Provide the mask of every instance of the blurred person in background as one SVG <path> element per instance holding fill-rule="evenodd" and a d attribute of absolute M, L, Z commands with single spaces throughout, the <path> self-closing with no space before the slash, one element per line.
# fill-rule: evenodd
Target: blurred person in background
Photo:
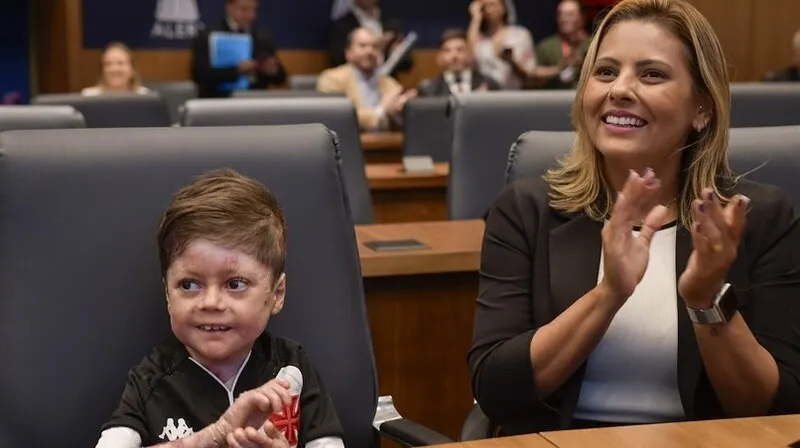
<path fill-rule="evenodd" d="M 145 94 L 151 91 L 141 85 L 141 80 L 135 68 L 135 63 L 131 50 L 124 44 L 117 42 L 113 42 L 106 46 L 101 57 L 101 71 L 96 85 L 85 88 L 80 93 L 85 96 L 96 96 L 106 94 L 117 94 L 122 93 Z"/>
<path fill-rule="evenodd" d="M 479 71 L 474 68 L 474 59 L 464 31 L 459 29 L 452 29 L 445 32 L 440 39 L 437 63 L 443 72 L 433 80 L 427 80 L 420 84 L 419 91 L 420 96 L 448 96 L 452 94 L 494 90 L 498 90 L 499 86 L 494 80 L 484 77 Z"/>
<path fill-rule="evenodd" d="M 585 28 L 585 12 L 582 3 L 577 0 L 560 0 L 557 9 L 557 20 L 558 32 L 544 39 L 536 48 L 536 54 L 538 65 L 535 74 L 537 85 L 549 88 L 572 88 L 577 82 L 580 66 L 588 48 L 590 37 Z"/>
<path fill-rule="evenodd" d="M 357 28 L 350 35 L 346 53 L 347 63 L 324 71 L 320 74 L 317 85 L 317 91 L 331 93 L 344 93 L 354 104 L 357 110 L 359 125 L 362 131 L 380 131 L 400 127 L 402 110 L 408 100 L 416 95 L 416 90 L 404 91 L 401 85 L 391 77 L 378 71 L 380 58 L 380 36 L 368 28 Z"/>
<path fill-rule="evenodd" d="M 513 24 L 509 14 L 509 0 L 473 0 L 469 7 L 471 19 L 468 31 L 468 40 L 473 50 L 479 71 L 485 76 L 493 80 L 503 89 L 519 89 L 526 85 L 533 74 L 537 64 L 533 39 L 529 31 L 524 27 Z"/>
<path fill-rule="evenodd" d="M 348 38 L 354 30 L 361 27 L 369 29 L 379 36 L 381 63 L 389 57 L 391 53 L 404 37 L 402 26 L 398 20 L 385 17 L 380 9 L 378 0 L 336 0 L 333 9 L 329 53 L 331 67 L 339 66 L 345 63 Z M 410 52 L 403 57 L 390 75 L 395 76 L 400 73 L 410 71 L 414 65 Z"/>
<path fill-rule="evenodd" d="M 800 29 L 794 35 L 792 40 L 793 60 L 793 65 L 781 71 L 768 74 L 764 80 L 778 82 L 800 82 Z"/>
<path fill-rule="evenodd" d="M 242 75 L 250 75 L 249 90 L 267 89 L 271 85 L 280 85 L 286 82 L 286 72 L 276 53 L 276 48 L 267 30 L 258 29 L 255 22 L 258 15 L 259 0 L 225 0 L 225 20 L 216 26 L 208 27 L 199 33 L 192 44 L 192 78 L 198 87 L 198 94 L 200 98 L 226 97 L 231 93 L 222 89 L 221 85 L 234 82 Z M 251 34 L 253 43 L 252 57 L 240 62 L 237 67 L 225 68 L 212 68 L 210 60 L 209 37 L 212 32 L 237 33 Z"/>

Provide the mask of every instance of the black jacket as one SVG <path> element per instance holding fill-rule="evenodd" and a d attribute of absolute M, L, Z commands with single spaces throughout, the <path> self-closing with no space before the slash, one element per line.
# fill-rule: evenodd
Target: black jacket
<path fill-rule="evenodd" d="M 529 351 L 530 342 L 538 328 L 550 322 L 596 285 L 602 244 L 601 237 L 602 222 L 592 220 L 583 214 L 563 214 L 548 207 L 548 185 L 541 179 L 517 181 L 501 193 L 488 214 L 481 258 L 479 295 L 476 309 L 473 344 L 469 354 L 473 391 L 480 406 L 490 419 L 501 426 L 501 434 L 508 435 L 571 428 L 586 367 L 585 363 L 558 389 L 548 396 L 542 396 L 536 389 Z M 776 360 L 780 376 L 778 392 L 768 414 L 800 414 L 800 249 L 800 219 L 789 198 L 776 187 L 741 180 L 731 193 L 743 193 L 753 201 L 737 257 L 728 274 L 728 281 L 735 287 L 740 313 L 758 340 Z M 678 388 L 687 420 L 724 418 L 721 406 L 704 368 L 693 327 L 682 300 L 676 300 L 678 311 Z M 676 237 L 676 280 L 684 270 L 692 249 L 691 234 L 681 226 Z"/>
<path fill-rule="evenodd" d="M 246 391 L 260 386 L 274 378 L 282 367 L 289 365 L 297 366 L 303 375 L 303 386 L 299 402 L 299 446 L 304 446 L 308 441 L 324 437 L 345 438 L 332 402 L 307 353 L 295 342 L 282 338 L 274 337 L 265 331 L 254 344 L 250 356 L 235 385 L 233 393 L 229 396 L 227 389 L 213 376 L 190 359 L 185 347 L 173 336 L 161 343 L 131 371 L 120 402 L 109 422 L 103 426 L 103 430 L 114 427 L 127 427 L 139 432 L 144 447 L 168 441 L 167 436 L 159 437 L 166 433 L 189 427 L 195 432 L 217 421 L 230 405 L 235 397 Z"/>
<path fill-rule="evenodd" d="M 329 56 L 331 67 L 335 67 L 346 63 L 345 55 L 348 37 L 352 31 L 360 27 L 360 23 L 353 12 L 349 13 L 332 22 L 332 26 L 329 45 Z M 394 72 L 389 75 L 394 76 L 398 73 L 410 71 L 413 66 L 413 62 L 410 51 L 398 64 Z M 382 18 L 382 23 L 384 31 L 394 31 L 397 33 L 401 32 L 398 22 L 394 20 L 387 20 Z M 388 48 L 392 46 L 388 45 L 385 57 L 388 58 Z"/>
<path fill-rule="evenodd" d="M 444 77 L 444 74 L 441 74 L 435 78 L 426 82 L 421 83 L 418 89 L 419 95 L 423 97 L 444 96 L 449 96 L 451 93 L 450 87 Z M 484 77 L 478 70 L 472 69 L 471 82 L 471 88 L 473 92 L 478 90 L 484 83 L 489 91 L 493 91 L 500 90 L 499 85 L 492 79 Z"/>
<path fill-rule="evenodd" d="M 219 89 L 220 84 L 236 81 L 240 75 L 235 67 L 219 69 L 212 68 L 210 63 L 209 36 L 211 32 L 232 32 L 226 20 L 215 27 L 209 27 L 198 33 L 192 44 L 192 59 L 191 66 L 192 78 L 198 87 L 198 96 L 202 98 L 227 97 L 230 93 Z M 279 71 L 273 75 L 257 74 L 254 81 L 249 85 L 250 89 L 266 89 L 272 84 L 283 84 L 286 80 L 286 72 L 276 55 L 276 49 L 268 32 L 264 30 L 254 29 L 251 33 L 253 40 L 253 53 L 252 58 L 257 61 L 267 57 L 275 57 L 279 66 Z"/>

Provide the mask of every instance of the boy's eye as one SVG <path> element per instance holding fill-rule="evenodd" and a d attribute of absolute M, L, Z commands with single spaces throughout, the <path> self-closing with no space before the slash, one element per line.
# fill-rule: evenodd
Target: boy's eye
<path fill-rule="evenodd" d="M 179 287 L 184 290 L 196 290 L 200 288 L 200 286 L 198 282 L 194 280 L 188 279 L 184 279 L 179 282 Z"/>
<path fill-rule="evenodd" d="M 243 279 L 239 278 L 237 278 L 229 280 L 228 284 L 228 288 L 232 290 L 241 290 L 245 289 L 248 285 L 247 281 Z"/>

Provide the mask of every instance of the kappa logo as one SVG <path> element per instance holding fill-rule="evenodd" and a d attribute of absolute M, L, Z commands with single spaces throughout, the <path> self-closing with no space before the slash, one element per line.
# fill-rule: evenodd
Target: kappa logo
<path fill-rule="evenodd" d="M 196 0 L 158 0 L 155 12 L 155 22 L 151 30 L 151 37 L 175 40 L 184 40 L 194 38 L 203 27 Z"/>
<path fill-rule="evenodd" d="M 163 440 L 173 441 L 187 437 L 195 432 L 189 427 L 183 418 L 178 418 L 178 425 L 176 428 L 175 422 L 173 418 L 168 418 L 165 426 L 162 432 L 158 437 Z"/>

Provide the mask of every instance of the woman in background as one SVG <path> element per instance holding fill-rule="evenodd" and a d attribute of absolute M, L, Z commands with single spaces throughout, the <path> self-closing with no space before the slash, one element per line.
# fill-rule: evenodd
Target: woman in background
<path fill-rule="evenodd" d="M 115 42 L 108 45 L 104 50 L 101 59 L 101 73 L 99 77 L 97 85 L 83 89 L 80 93 L 85 96 L 94 96 L 106 94 L 128 93 L 141 94 L 145 94 L 150 92 L 150 90 L 142 86 L 139 76 L 135 68 L 132 52 L 125 44 Z"/>
<path fill-rule="evenodd" d="M 517 89 L 522 88 L 528 79 L 533 76 L 536 65 L 536 61 L 533 38 L 530 33 L 525 27 L 510 24 L 508 6 L 505 0 L 474 0 L 470 6 L 471 20 L 468 31 L 469 42 L 473 49 L 479 71 L 485 76 L 497 82 L 502 89 Z"/>

